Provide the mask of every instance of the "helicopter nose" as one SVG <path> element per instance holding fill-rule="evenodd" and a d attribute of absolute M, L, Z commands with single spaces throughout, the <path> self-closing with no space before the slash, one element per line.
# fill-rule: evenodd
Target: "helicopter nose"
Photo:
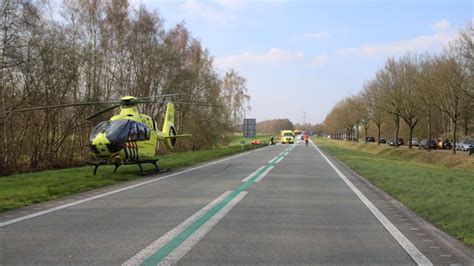
<path fill-rule="evenodd" d="M 117 149 L 113 149 L 109 148 L 110 144 L 111 144 L 107 138 L 106 137 L 104 133 L 100 133 L 91 141 L 90 148 L 94 156 L 99 157 L 107 157 L 111 155 L 112 151 Z"/>
<path fill-rule="evenodd" d="M 90 147 L 93 154 L 97 156 L 106 156 L 110 155 L 110 152 L 108 148 L 107 149 L 107 144 L 102 143 L 99 143 L 95 144 L 91 144 Z"/>

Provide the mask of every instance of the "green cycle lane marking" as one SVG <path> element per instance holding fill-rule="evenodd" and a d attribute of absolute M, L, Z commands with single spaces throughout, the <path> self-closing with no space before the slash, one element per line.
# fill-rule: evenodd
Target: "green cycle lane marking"
<path fill-rule="evenodd" d="M 141 265 L 156 265 L 158 264 L 185 241 L 195 232 L 207 222 L 222 209 L 239 194 L 245 190 L 254 183 L 254 181 L 268 169 L 274 165 L 275 160 L 271 160 L 273 161 L 269 163 L 259 171 L 251 178 L 246 182 L 241 185 L 225 198 L 215 206 L 204 214 L 198 219 L 179 234 L 171 240 L 165 245 L 145 260 Z M 283 159 L 284 155 L 279 155 L 274 158 L 276 159 L 282 157 Z"/>

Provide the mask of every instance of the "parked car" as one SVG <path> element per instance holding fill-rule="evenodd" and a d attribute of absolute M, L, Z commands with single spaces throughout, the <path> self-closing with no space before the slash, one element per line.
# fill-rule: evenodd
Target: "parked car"
<path fill-rule="evenodd" d="M 436 149 L 437 147 L 436 141 L 434 140 L 430 140 L 424 139 L 420 141 L 419 144 L 418 148 L 421 149 Z"/>
<path fill-rule="evenodd" d="M 401 146 L 404 145 L 404 141 L 403 138 L 398 138 L 397 141 L 397 146 Z M 395 141 L 392 137 L 388 142 L 389 145 L 391 146 L 395 146 Z"/>
<path fill-rule="evenodd" d="M 419 141 L 418 138 L 412 138 L 412 142 L 411 140 L 412 146 L 418 146 L 419 145 Z M 410 141 L 409 142 L 408 140 L 407 145 L 409 145 Z"/>
<path fill-rule="evenodd" d="M 452 149 L 453 146 L 452 145 L 451 141 L 449 139 L 445 139 L 442 143 L 442 149 L 446 149 L 448 150 Z"/>
<path fill-rule="evenodd" d="M 468 155 L 474 154 L 474 147 L 471 147 L 468 151 Z"/>
<path fill-rule="evenodd" d="M 384 144 L 386 144 L 386 140 L 384 138 L 380 138 L 379 143 Z"/>
<path fill-rule="evenodd" d="M 455 144 L 457 145 L 455 146 L 456 150 L 467 151 L 472 147 L 474 147 L 474 141 L 470 140 L 461 140 Z"/>
<path fill-rule="evenodd" d="M 375 137 L 371 136 L 367 136 L 366 138 L 366 142 L 375 142 Z"/>

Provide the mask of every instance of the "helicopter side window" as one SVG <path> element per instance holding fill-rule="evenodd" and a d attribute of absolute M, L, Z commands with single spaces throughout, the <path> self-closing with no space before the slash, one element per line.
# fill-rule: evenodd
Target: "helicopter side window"
<path fill-rule="evenodd" d="M 137 141 L 138 137 L 138 131 L 137 124 L 133 122 L 132 122 L 129 128 L 129 132 L 128 139 L 130 141 Z"/>
<path fill-rule="evenodd" d="M 97 135 L 105 130 L 107 126 L 108 122 L 109 121 L 102 121 L 104 122 L 100 122 L 92 131 L 89 138 L 89 141 L 92 142 Z"/>
<path fill-rule="evenodd" d="M 145 125 L 140 123 L 137 123 L 138 139 L 139 140 L 141 141 L 150 139 L 150 132 L 149 128 Z"/>

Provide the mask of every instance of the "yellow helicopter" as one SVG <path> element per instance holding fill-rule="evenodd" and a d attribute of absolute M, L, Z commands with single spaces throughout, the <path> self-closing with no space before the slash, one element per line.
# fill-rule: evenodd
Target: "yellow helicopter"
<path fill-rule="evenodd" d="M 104 121 L 98 124 L 92 131 L 89 138 L 90 147 L 93 157 L 98 160 L 92 164 L 95 165 L 93 173 L 95 175 L 100 165 L 115 165 L 114 174 L 121 165 L 136 164 L 140 167 L 140 174 L 144 174 L 167 171 L 158 167 L 156 153 L 159 142 L 163 142 L 170 151 L 176 144 L 178 138 L 192 136 L 189 134 L 184 134 L 178 135 L 174 123 L 175 108 L 173 102 L 167 102 L 167 106 L 163 126 L 161 132 L 158 128 L 157 122 L 150 116 L 140 113 L 137 105 L 147 103 L 165 103 L 158 100 L 164 100 L 164 97 L 175 96 L 180 94 L 164 94 L 154 97 L 138 98 L 131 96 L 122 97 L 119 102 L 91 102 L 67 104 L 23 109 L 4 112 L 0 114 L 6 114 L 16 112 L 32 111 L 36 110 L 74 106 L 102 104 L 116 104 L 85 118 L 89 120 L 115 108 L 120 107 L 120 112 L 116 115 L 112 116 L 108 121 Z M 144 172 L 142 165 L 149 162 L 155 166 L 156 171 L 150 172 Z M 186 103 L 180 102 L 180 104 L 193 104 L 218 107 L 202 103 Z"/>

